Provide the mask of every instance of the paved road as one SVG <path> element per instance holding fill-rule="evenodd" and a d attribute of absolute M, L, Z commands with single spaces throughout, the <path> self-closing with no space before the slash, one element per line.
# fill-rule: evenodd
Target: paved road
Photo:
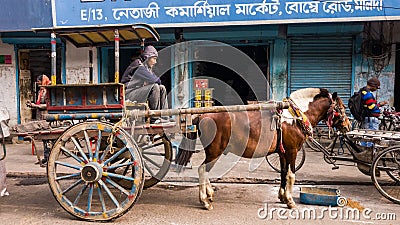
<path fill-rule="evenodd" d="M 305 185 L 296 185 L 294 193 L 297 209 L 291 214 L 285 205 L 277 202 L 277 194 L 278 186 L 273 184 L 236 184 L 218 183 L 214 184 L 216 191 L 214 210 L 208 211 L 203 209 L 198 201 L 198 188 L 194 186 L 175 186 L 165 183 L 161 183 L 143 192 L 137 203 L 128 213 L 109 224 L 270 224 L 272 220 L 276 224 L 322 224 L 326 225 L 335 224 L 397 224 L 400 216 L 400 205 L 396 205 L 380 197 L 373 185 L 336 185 L 323 187 L 339 188 L 344 196 L 352 202 L 352 206 L 361 210 L 364 208 L 371 211 L 367 215 L 370 219 L 360 214 L 360 220 L 356 217 L 346 218 L 348 206 L 343 208 L 332 207 L 330 215 L 327 207 L 306 205 L 299 203 L 299 187 Z M 18 224 L 83 224 L 62 209 L 54 199 L 44 178 L 13 178 L 8 180 L 9 184 L 10 196 L 0 198 L 0 206 L 1 224 L 5 225 Z M 308 211 L 314 211 L 317 218 L 309 219 Z M 391 220 L 375 220 L 378 216 L 383 217 L 387 218 L 391 216 Z M 397 220 L 392 219 L 395 215 Z M 303 214 L 307 218 L 302 218 Z"/>
<path fill-rule="evenodd" d="M 197 172 L 197 167 L 203 159 L 203 153 L 195 154 L 192 162 L 193 168 L 188 168 L 182 173 L 177 173 L 172 170 L 168 173 L 165 181 L 150 189 L 144 191 L 138 202 L 132 210 L 112 223 L 148 224 L 268 224 L 272 219 L 268 216 L 273 215 L 274 224 L 303 224 L 311 221 L 303 219 L 284 218 L 289 212 L 284 205 L 277 202 L 277 193 L 280 175 L 270 168 L 264 160 L 259 161 L 255 160 L 241 159 L 230 154 L 223 157 L 212 171 L 210 175 L 216 188 L 216 202 L 213 211 L 207 211 L 202 209 L 198 201 Z M 6 165 L 8 172 L 8 189 L 11 195 L 7 197 L 0 198 L 2 224 L 82 224 L 63 210 L 53 198 L 45 178 L 45 169 L 35 165 L 36 157 L 31 155 L 29 143 L 8 145 L 8 155 L 6 161 Z M 305 210 L 316 209 L 319 213 L 326 208 L 319 206 L 311 206 L 300 204 L 299 199 L 299 191 L 301 186 L 316 185 L 320 187 L 338 188 L 344 197 L 349 198 L 359 209 L 366 208 L 371 210 L 371 218 L 377 215 L 400 216 L 400 206 L 392 203 L 381 196 L 372 184 L 369 177 L 363 174 L 351 163 L 347 166 L 341 166 L 339 170 L 331 171 L 332 167 L 324 162 L 321 154 L 308 150 L 304 167 L 296 173 L 296 181 L 294 195 L 300 213 Z M 331 218 L 326 214 L 322 219 L 313 219 L 312 224 L 336 224 L 340 223 L 357 224 L 363 223 L 384 224 L 399 224 L 391 220 L 379 221 L 366 218 L 349 220 L 344 218 Z M 275 214 L 279 208 L 284 214 L 282 219 L 276 214 L 264 215 L 266 203 Z M 392 213 L 387 215 L 378 213 Z"/>
<path fill-rule="evenodd" d="M 210 173 L 210 177 L 221 182 L 229 181 L 244 182 L 274 182 L 280 179 L 279 174 L 274 171 L 266 162 L 264 158 L 251 160 L 249 159 L 242 159 L 232 154 L 222 156 Z M 337 170 L 332 170 L 332 166 L 328 164 L 323 160 L 322 153 L 307 149 L 306 160 L 305 164 L 296 174 L 296 182 L 303 183 L 316 183 L 320 184 L 343 183 L 371 183 L 370 177 L 363 174 L 355 167 L 353 163 L 345 163 L 349 166 L 342 166 Z M 8 153 L 6 160 L 6 166 L 9 176 L 46 176 L 46 170 L 34 164 L 38 159 L 31 154 L 30 144 L 25 143 L 23 144 L 17 144 L 7 145 Z M 193 167 L 187 169 L 179 175 L 172 170 L 166 176 L 167 180 L 189 181 L 198 180 L 197 168 L 204 159 L 204 154 L 200 153 L 194 154 L 192 162 Z M 41 148 L 41 142 L 36 145 Z"/>

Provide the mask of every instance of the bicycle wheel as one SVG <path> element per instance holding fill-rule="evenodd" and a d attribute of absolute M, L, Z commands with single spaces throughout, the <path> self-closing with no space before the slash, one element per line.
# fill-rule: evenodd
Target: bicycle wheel
<path fill-rule="evenodd" d="M 313 150 L 317 152 L 320 152 L 321 151 L 311 140 L 307 139 L 305 141 L 306 146 Z"/>
<path fill-rule="evenodd" d="M 363 124 L 361 121 L 358 121 L 354 119 L 352 123 L 352 130 L 357 129 L 361 129 Z"/>
<path fill-rule="evenodd" d="M 271 154 L 266 157 L 267 164 L 268 163 L 275 171 L 280 172 L 281 172 L 279 154 Z M 306 154 L 304 144 L 303 145 L 300 150 L 301 151 L 298 151 L 295 164 L 295 172 L 297 172 L 303 165 L 305 161 Z"/>
<path fill-rule="evenodd" d="M 379 130 L 393 131 L 395 129 L 394 122 L 393 118 L 389 118 L 385 117 L 387 118 L 380 119 Z"/>
<path fill-rule="evenodd" d="M 380 193 L 386 198 L 390 200 L 395 203 L 400 204 L 400 146 L 394 146 L 386 149 L 379 153 L 372 163 L 371 170 L 371 178 L 375 186 Z"/>

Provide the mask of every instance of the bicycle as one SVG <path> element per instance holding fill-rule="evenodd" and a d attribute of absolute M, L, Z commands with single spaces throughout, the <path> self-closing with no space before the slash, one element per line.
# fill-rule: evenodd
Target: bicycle
<path fill-rule="evenodd" d="M 380 124 L 379 128 L 380 130 L 395 131 L 400 131 L 400 112 L 396 112 L 396 111 L 394 107 L 382 106 L 381 109 L 382 115 L 379 119 L 381 123 Z"/>
<path fill-rule="evenodd" d="M 318 124 L 313 131 L 313 136 L 322 146 L 327 147 L 332 139 L 336 133 L 334 129 L 335 128 L 330 128 L 328 127 L 324 124 Z M 311 149 L 317 152 L 320 152 L 320 150 L 310 139 L 306 139 L 305 142 L 306 146 L 307 146 Z"/>

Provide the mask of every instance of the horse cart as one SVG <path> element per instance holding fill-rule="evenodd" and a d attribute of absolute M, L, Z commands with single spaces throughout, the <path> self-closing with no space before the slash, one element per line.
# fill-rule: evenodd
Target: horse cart
<path fill-rule="evenodd" d="M 119 83 L 119 44 L 127 44 L 138 43 L 144 46 L 144 40 L 158 41 L 159 37 L 156 31 L 150 26 L 143 24 L 120 27 L 114 30 L 103 27 L 92 29 L 76 29 L 52 30 L 51 42 L 52 46 L 52 77 L 53 85 L 46 86 L 46 108 L 47 112 L 44 116 L 49 125 L 33 131 L 18 132 L 13 134 L 30 138 L 33 142 L 33 152 L 35 148 L 35 141 L 44 141 L 46 147 L 51 148 L 47 163 L 47 176 L 50 189 L 56 200 L 68 213 L 80 219 L 92 221 L 107 221 L 120 217 L 132 207 L 138 199 L 143 188 L 148 188 L 156 184 L 163 179 L 170 167 L 173 155 L 172 146 L 170 136 L 179 133 L 186 135 L 196 131 L 196 127 L 192 122 L 193 115 L 217 112 L 274 111 L 288 107 L 286 102 L 273 102 L 250 105 L 241 105 L 221 107 L 172 109 L 160 110 L 149 110 L 146 104 L 126 101 L 124 85 Z M 78 47 L 84 47 L 103 46 L 115 42 L 115 83 L 93 84 L 93 69 L 90 70 L 90 84 L 55 84 L 55 43 L 56 33 L 68 40 Z M 174 116 L 176 122 L 150 124 L 150 117 Z"/>
<path fill-rule="evenodd" d="M 48 108 L 47 121 L 59 121 L 66 120 L 81 121 L 66 128 L 60 133 L 58 128 L 56 132 L 51 131 L 39 133 L 41 139 L 53 139 L 52 147 L 47 165 L 47 177 L 52 193 L 60 205 L 69 213 L 81 219 L 87 220 L 104 221 L 116 218 L 124 214 L 132 207 L 139 197 L 143 188 L 151 187 L 161 180 L 168 171 L 172 158 L 172 149 L 169 135 L 177 133 L 189 133 L 196 130 L 191 121 L 192 115 L 214 112 L 264 110 L 275 110 L 286 107 L 283 102 L 278 102 L 244 106 L 237 106 L 156 110 L 150 110 L 142 109 L 140 104 L 125 103 L 123 84 L 108 84 L 74 85 L 60 85 L 48 86 Z M 161 116 L 176 116 L 176 122 L 172 122 L 157 124 L 148 124 L 148 117 Z M 54 140 L 54 135 L 59 136 Z"/>

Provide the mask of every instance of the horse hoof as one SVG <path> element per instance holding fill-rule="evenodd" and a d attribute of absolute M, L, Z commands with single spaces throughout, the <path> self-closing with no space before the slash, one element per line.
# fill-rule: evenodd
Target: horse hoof
<path fill-rule="evenodd" d="M 287 204 L 287 200 L 283 197 L 278 197 L 281 203 Z"/>
<path fill-rule="evenodd" d="M 291 203 L 287 203 L 288 208 L 291 209 L 296 208 L 296 204 L 293 202 L 289 202 Z"/>
<path fill-rule="evenodd" d="M 204 207 L 208 210 L 213 210 L 213 208 L 212 204 L 207 204 L 209 205 Z"/>
<path fill-rule="evenodd" d="M 202 202 L 203 205 L 205 209 L 210 210 L 214 209 L 213 208 L 212 204 L 211 204 L 208 202 Z"/>

